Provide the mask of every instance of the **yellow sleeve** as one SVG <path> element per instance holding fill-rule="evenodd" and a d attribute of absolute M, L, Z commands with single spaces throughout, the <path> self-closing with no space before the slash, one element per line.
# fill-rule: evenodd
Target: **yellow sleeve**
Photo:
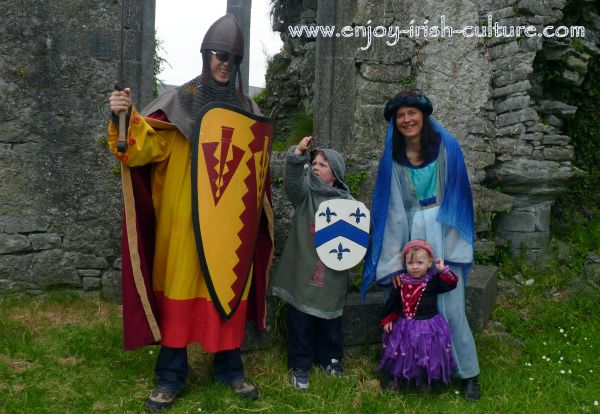
<path fill-rule="evenodd" d="M 135 107 L 132 107 L 128 130 L 126 135 L 127 149 L 125 153 L 122 153 L 117 150 L 117 144 L 119 136 L 119 132 L 116 124 L 111 121 L 108 127 L 108 145 L 111 152 L 124 164 L 131 167 L 139 166 L 162 161 L 169 157 L 173 144 L 173 135 L 168 131 L 174 129 L 173 125 L 168 123 L 145 118 L 137 111 Z M 165 129 L 160 127 L 165 125 Z"/>

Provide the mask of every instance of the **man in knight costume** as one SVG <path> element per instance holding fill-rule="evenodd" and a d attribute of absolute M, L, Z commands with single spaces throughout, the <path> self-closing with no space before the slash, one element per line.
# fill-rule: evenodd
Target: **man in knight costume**
<path fill-rule="evenodd" d="M 267 277 L 273 253 L 272 214 L 268 176 L 258 212 L 258 231 L 250 249 L 251 271 L 246 274 L 239 298 L 229 315 L 224 315 L 215 304 L 214 288 L 200 263 L 195 237 L 191 187 L 195 185 L 190 175 L 193 143 L 198 139 L 196 121 L 207 104 L 223 104 L 240 112 L 258 114 L 258 106 L 243 93 L 239 68 L 244 55 L 243 36 L 236 19 L 228 13 L 213 23 L 205 35 L 201 47 L 203 66 L 201 74 L 185 84 L 162 95 L 140 112 L 131 104 L 131 90 L 114 91 L 109 98 L 113 119 L 109 126 L 109 148 L 122 163 L 124 206 L 122 281 L 125 350 L 130 350 L 152 344 L 161 344 L 156 364 L 157 385 L 144 405 L 147 412 L 156 412 L 168 409 L 183 389 L 189 372 L 187 346 L 193 342 L 200 343 L 205 350 L 214 354 L 214 373 L 218 380 L 230 386 L 240 398 L 258 399 L 258 390 L 245 379 L 241 350 L 246 319 L 256 320 L 258 330 L 264 330 Z M 121 111 L 127 111 L 126 136 L 127 150 L 121 153 L 117 148 L 119 129 L 115 119 Z M 199 197 L 211 197 L 209 188 L 198 186 Z M 214 219 L 223 222 L 239 220 L 239 215 L 235 217 L 220 216 Z"/>

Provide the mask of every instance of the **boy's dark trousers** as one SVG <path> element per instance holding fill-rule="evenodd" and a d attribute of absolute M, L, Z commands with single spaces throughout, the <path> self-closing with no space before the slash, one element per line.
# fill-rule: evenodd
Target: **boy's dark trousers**
<path fill-rule="evenodd" d="M 291 305 L 287 303 L 287 349 L 288 367 L 294 369 L 300 369 L 308 371 L 314 363 L 325 367 L 330 364 L 332 359 L 342 360 L 343 356 L 343 345 L 342 316 L 334 319 L 325 319 L 316 317 L 305 313 L 297 309 Z"/>

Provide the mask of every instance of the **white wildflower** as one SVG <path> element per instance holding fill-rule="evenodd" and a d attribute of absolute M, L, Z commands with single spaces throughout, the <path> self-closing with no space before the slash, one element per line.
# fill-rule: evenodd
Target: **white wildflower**
<path fill-rule="evenodd" d="M 565 370 L 560 370 L 561 375 L 562 374 L 565 374 Z"/>

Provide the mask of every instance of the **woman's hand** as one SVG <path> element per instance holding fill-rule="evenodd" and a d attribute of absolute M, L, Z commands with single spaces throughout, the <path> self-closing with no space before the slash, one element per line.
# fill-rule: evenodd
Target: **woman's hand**
<path fill-rule="evenodd" d="M 308 137 L 303 137 L 299 142 L 297 146 L 293 152 L 297 155 L 301 155 L 310 148 L 313 138 L 312 136 L 306 136 Z"/>
<path fill-rule="evenodd" d="M 392 277 L 391 278 L 393 287 L 396 289 L 401 286 L 402 277 L 400 274 Z"/>

